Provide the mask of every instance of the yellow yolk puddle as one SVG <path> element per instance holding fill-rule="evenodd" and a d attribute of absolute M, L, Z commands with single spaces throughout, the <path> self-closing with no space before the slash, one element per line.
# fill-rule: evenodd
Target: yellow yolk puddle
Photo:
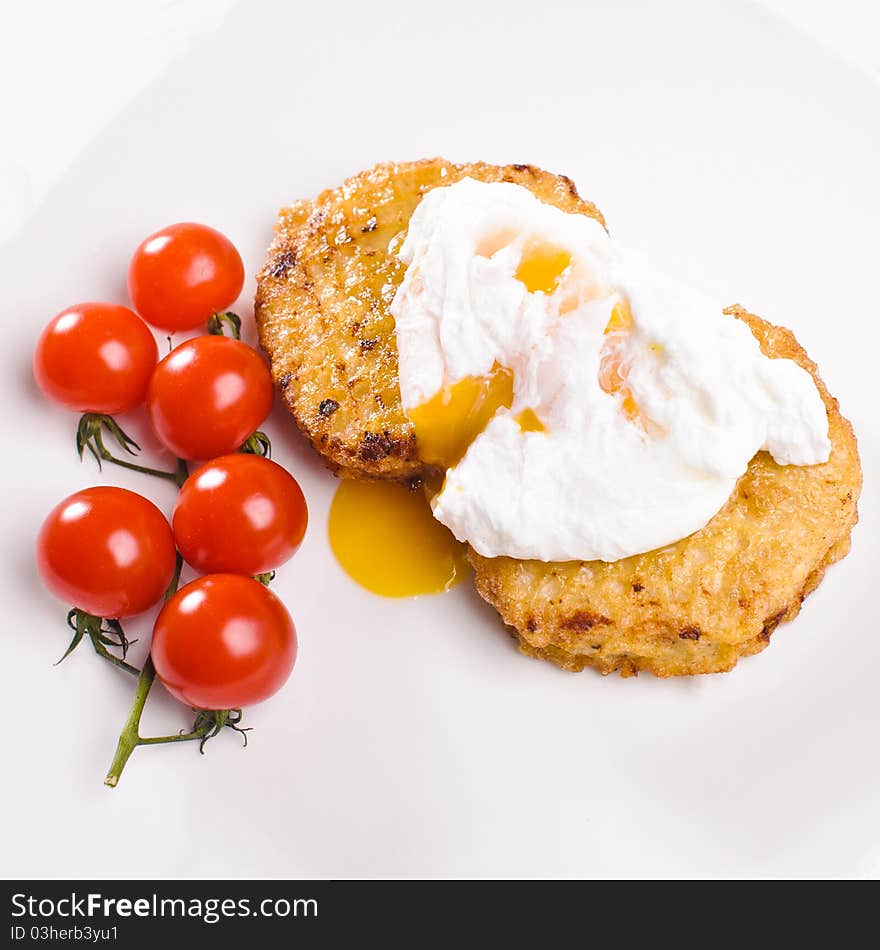
<path fill-rule="evenodd" d="M 527 408 L 517 415 L 516 420 L 522 432 L 543 432 L 547 429 L 532 408 Z"/>
<path fill-rule="evenodd" d="M 346 480 L 339 484 L 330 509 L 329 534 L 331 547 L 339 563 L 354 581 L 374 593 L 389 597 L 402 597 L 444 592 L 463 580 L 469 570 L 465 556 L 465 548 L 444 525 L 433 518 L 427 499 L 422 491 L 412 491 L 396 483 Z"/>
<path fill-rule="evenodd" d="M 513 400 L 513 373 L 495 363 L 491 375 L 483 377 L 466 377 L 440 391 L 423 404 L 409 411 L 408 415 L 414 427 L 420 458 L 427 463 L 444 468 L 451 468 L 462 458 L 473 440 L 478 436 L 501 407 L 509 408 Z"/>
<path fill-rule="evenodd" d="M 555 291 L 562 275 L 571 263 L 571 254 L 562 248 L 543 242 L 529 242 L 526 246 L 515 277 L 523 283 L 529 292 L 542 292 L 549 295 Z"/>

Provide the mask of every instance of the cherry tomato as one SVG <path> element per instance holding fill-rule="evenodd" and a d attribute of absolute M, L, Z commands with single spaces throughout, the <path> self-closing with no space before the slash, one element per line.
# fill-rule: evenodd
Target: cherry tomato
<path fill-rule="evenodd" d="M 257 352 L 242 342 L 219 336 L 203 336 L 187 341 L 176 348 L 158 364 L 150 383 L 147 396 L 147 407 L 150 420 L 158 438 L 179 457 L 186 459 L 210 459 L 237 450 L 266 418 L 272 406 L 273 386 L 269 371 Z"/>
<path fill-rule="evenodd" d="M 154 627 L 151 652 L 158 677 L 172 694 L 184 703 L 200 709 L 220 710 L 235 709 L 265 700 L 278 691 L 289 677 L 296 659 L 297 643 L 295 627 L 284 605 L 273 593 L 252 578 L 229 574 L 212 574 L 195 580 L 176 593 L 161 610 Z"/>
<path fill-rule="evenodd" d="M 230 573 L 250 575 L 271 571 L 290 559 L 299 547 L 307 526 L 307 508 L 304 496 L 296 480 L 281 466 L 265 458 L 247 454 L 234 454 L 215 459 L 195 471 L 181 489 L 172 520 L 173 531 L 178 548 L 186 561 L 202 573 Z"/>
<path fill-rule="evenodd" d="M 114 414 L 127 411 L 143 402 L 149 381 L 158 359 L 158 349 L 152 333 L 143 321 L 128 308 L 108 303 L 83 303 L 64 310 L 49 323 L 38 340 L 33 361 L 33 370 L 38 385 L 49 398 L 72 410 Z"/>
<path fill-rule="evenodd" d="M 121 488 L 103 486 L 85 489 L 66 498 L 47 517 L 38 536 L 37 549 L 38 566 L 45 584 L 53 594 L 84 611 L 99 617 L 122 618 L 140 613 L 159 601 L 169 584 L 175 568 L 176 553 L 170 526 L 160 510 L 143 496 Z"/>
<path fill-rule="evenodd" d="M 232 243 L 221 233 L 204 225 L 193 223 L 179 223 L 164 228 L 145 239 L 135 252 L 129 265 L 128 291 L 135 308 L 148 323 L 168 331 L 192 330 L 205 323 L 213 314 L 230 306 L 240 295 L 244 281 L 244 268 L 240 255 Z"/>

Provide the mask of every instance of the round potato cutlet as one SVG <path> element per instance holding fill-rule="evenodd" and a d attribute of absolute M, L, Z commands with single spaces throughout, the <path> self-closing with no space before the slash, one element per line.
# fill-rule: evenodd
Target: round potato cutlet
<path fill-rule="evenodd" d="M 625 677 L 646 670 L 660 677 L 728 671 L 742 658 L 765 649 L 776 626 L 796 616 L 805 597 L 818 586 L 828 566 L 848 554 L 861 484 L 861 472 L 855 435 L 820 378 L 815 366 L 789 330 L 771 325 L 737 306 L 725 311 L 748 324 L 766 356 L 792 359 L 812 374 L 827 409 L 832 450 L 828 463 L 811 466 L 779 466 L 766 451 L 757 453 L 725 506 L 698 532 L 668 547 L 608 564 L 600 561 L 553 563 L 482 557 L 470 551 L 478 590 L 517 635 L 523 653 L 551 661 L 568 670 L 579 671 L 588 665 L 605 674 L 618 671 Z"/>
<path fill-rule="evenodd" d="M 796 616 L 805 597 L 820 583 L 826 567 L 847 554 L 862 480 L 855 437 L 807 356 L 788 330 L 773 326 L 736 306 L 726 312 L 748 324 L 767 356 L 792 358 L 812 373 L 828 411 L 832 453 L 827 464 L 807 467 L 777 465 L 766 452 L 756 455 L 724 508 L 700 531 L 666 548 L 616 562 L 548 563 L 471 555 L 478 590 L 518 637 L 522 651 L 576 671 L 586 666 L 627 676 L 644 669 L 662 677 L 730 670 L 740 658 L 763 650 L 777 625 Z M 603 220 L 597 208 L 579 198 L 571 180 L 528 166 L 454 165 L 438 159 L 413 163 L 380 165 L 309 201 L 282 210 L 268 260 L 259 277 L 256 312 L 262 344 L 272 359 L 273 374 L 298 425 L 335 473 L 348 477 L 412 479 L 425 473 L 412 430 L 400 403 L 394 321 L 387 309 L 405 269 L 396 256 L 414 208 L 427 190 L 469 176 L 486 181 L 513 180 L 559 208 Z"/>
<path fill-rule="evenodd" d="M 259 275 L 255 311 L 262 346 L 271 358 L 273 375 L 296 422 L 328 465 L 338 474 L 350 477 L 410 479 L 424 474 L 411 424 L 403 412 L 399 391 L 394 321 L 388 309 L 405 270 L 396 256 L 414 209 L 426 192 L 468 176 L 485 182 L 508 181 L 523 185 L 543 201 L 567 212 L 585 214 L 605 223 L 596 207 L 580 198 L 572 181 L 528 165 L 452 164 L 439 158 L 409 163 L 379 165 L 346 181 L 343 185 L 281 211 L 266 265 Z"/>

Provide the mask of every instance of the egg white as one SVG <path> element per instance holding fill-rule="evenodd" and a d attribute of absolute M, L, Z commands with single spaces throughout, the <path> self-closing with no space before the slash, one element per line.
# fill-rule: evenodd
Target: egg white
<path fill-rule="evenodd" d="M 598 221 L 544 204 L 520 185 L 466 180 L 430 191 L 415 210 L 400 255 L 408 269 L 390 307 L 396 323 L 401 395 L 405 410 L 411 410 L 463 377 L 488 375 L 497 362 L 514 373 L 514 400 L 510 409 L 500 409 L 452 470 L 433 504 L 434 516 L 481 554 L 545 560 L 614 560 L 667 545 L 702 528 L 724 504 L 755 452 L 766 448 L 780 464 L 816 464 L 827 460 L 830 450 L 827 415 L 811 376 L 792 361 L 766 359 L 747 326 L 724 313 L 718 302 L 664 276 L 616 248 Z M 605 392 L 600 384 L 600 361 L 611 311 L 624 298 L 630 304 L 635 326 L 617 339 L 641 420 L 629 419 L 622 408 L 620 394 Z M 566 250 L 572 258 L 553 293 L 530 292 L 515 275 L 525 252 L 536 240 Z M 546 431 L 522 432 L 515 417 L 527 407 L 538 415 Z"/>

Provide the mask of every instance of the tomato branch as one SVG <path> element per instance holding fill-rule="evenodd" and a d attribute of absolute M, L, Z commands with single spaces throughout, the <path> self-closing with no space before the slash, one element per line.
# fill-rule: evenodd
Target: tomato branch
<path fill-rule="evenodd" d="M 197 710 L 192 730 L 174 735 L 153 737 L 142 737 L 139 732 L 141 720 L 148 696 L 154 682 L 156 674 L 152 658 L 148 656 L 140 673 L 132 706 L 119 738 L 115 755 L 105 778 L 105 785 L 115 787 L 130 757 L 138 746 L 162 744 L 196 740 L 200 741 L 200 751 L 204 753 L 204 745 L 210 739 L 217 736 L 225 726 L 244 735 L 245 746 L 248 742 L 245 733 L 249 730 L 240 726 L 242 710 Z M 174 575 L 165 596 L 166 601 L 177 591 L 183 561 L 178 553 Z"/>

